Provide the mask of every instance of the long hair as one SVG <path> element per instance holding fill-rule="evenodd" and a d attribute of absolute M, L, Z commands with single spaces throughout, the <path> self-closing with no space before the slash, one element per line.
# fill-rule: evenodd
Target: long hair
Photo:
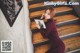
<path fill-rule="evenodd" d="M 55 15 L 54 8 L 52 7 L 47 7 L 45 10 L 45 14 L 47 10 L 50 10 L 50 14 L 51 20 Z M 45 15 L 44 18 L 46 18 Z"/>

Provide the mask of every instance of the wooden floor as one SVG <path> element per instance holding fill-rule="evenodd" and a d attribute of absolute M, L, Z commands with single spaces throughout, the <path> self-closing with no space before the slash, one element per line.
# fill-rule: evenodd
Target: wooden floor
<path fill-rule="evenodd" d="M 69 15 L 65 15 L 56 17 L 54 17 L 53 21 L 54 19 L 57 25 L 58 23 L 67 21 L 72 20 L 76 20 L 80 19 L 75 16 L 70 14 Z M 30 29 L 31 28 L 32 29 L 36 29 L 36 24 L 37 23 L 33 22 L 32 21 Z"/>
<path fill-rule="evenodd" d="M 74 33 L 80 31 L 80 25 L 78 25 L 72 24 L 74 25 L 63 26 L 59 28 L 58 27 L 58 32 L 60 36 L 64 36 L 68 34 Z M 44 39 L 39 31 L 38 33 L 36 33 L 32 35 L 33 37 L 33 43 L 36 43 L 47 40 L 48 39 Z"/>
<path fill-rule="evenodd" d="M 40 11 L 31 12 L 30 14 L 30 18 L 37 17 L 37 16 L 41 16 L 44 12 L 44 10 L 40 10 Z M 71 8 L 63 6 L 64 7 L 60 7 L 54 8 L 55 12 L 56 13 L 65 11 L 70 10 L 71 10 Z"/>
<path fill-rule="evenodd" d="M 68 14 L 69 12 L 67 14 L 63 15 L 56 16 L 52 19 L 55 20 L 56 24 L 56 25 L 63 24 L 62 26 L 58 27 L 57 28 L 60 38 L 62 36 L 66 36 L 66 35 L 78 32 L 80 32 L 80 25 L 76 23 L 77 24 L 73 24 L 70 22 L 74 21 L 78 21 L 79 19 L 75 14 L 74 15 L 72 11 L 70 14 Z M 75 50 L 80 48 L 80 35 L 79 37 L 80 34 L 77 35 L 76 34 L 73 38 L 73 36 L 65 39 L 63 41 L 66 47 L 65 53 L 71 51 Z M 35 46 L 36 43 L 36 45 L 40 43 L 42 43 L 48 41 L 48 39 L 44 39 L 41 34 L 40 32 L 35 32 L 37 33 L 33 33 L 32 36 L 32 42 Z M 34 47 L 35 48 L 34 51 L 35 49 L 34 53 L 44 53 L 48 50 L 50 46 L 49 43 L 47 44 L 45 44 Z M 56 7 L 53 9 L 57 12 L 55 12 L 56 14 L 59 13 L 61 14 L 62 12 L 66 13 L 67 12 L 65 11 L 70 11 L 74 9 L 68 6 L 59 6 L 61 7 Z M 39 10 L 31 12 L 30 11 L 30 16 L 29 14 L 30 18 L 31 19 L 35 19 L 39 17 L 41 17 L 42 13 L 43 15 L 44 10 Z M 31 4 L 29 5 L 29 9 L 33 9 L 41 7 L 44 7 L 44 3 L 42 2 L 37 2 L 39 3 Z M 31 30 L 37 30 L 36 23 L 33 21 L 32 20 L 30 26 Z M 68 1 L 66 0 L 49 0 L 52 1 Z M 65 24 L 65 25 L 62 23 L 68 23 L 69 22 L 72 24 Z"/>
<path fill-rule="evenodd" d="M 65 39 L 64 42 L 66 47 L 66 51 L 74 50 L 79 48 L 80 46 L 80 36 L 75 36 L 77 37 L 68 38 L 70 39 Z M 43 45 L 36 47 L 35 48 L 35 53 L 44 53 L 49 49 L 50 45 L 48 44 L 44 45 Z M 75 44 L 74 45 L 74 43 L 75 43 Z"/>
<path fill-rule="evenodd" d="M 43 45 L 35 48 L 35 52 L 33 53 L 44 53 L 49 49 L 50 45 L 48 44 L 44 45 Z"/>
<path fill-rule="evenodd" d="M 31 5 L 29 5 L 29 9 L 34 8 L 45 6 L 44 3 L 45 2 L 40 2 L 42 3 L 38 3 Z M 54 2 L 61 1 L 67 1 L 65 0 L 49 0 Z"/>

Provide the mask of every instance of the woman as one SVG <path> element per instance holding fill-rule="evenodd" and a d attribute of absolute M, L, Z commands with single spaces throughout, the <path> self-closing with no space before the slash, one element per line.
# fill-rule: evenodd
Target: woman
<path fill-rule="evenodd" d="M 48 7 L 43 14 L 41 18 L 41 19 L 48 20 L 45 22 L 46 28 L 46 29 L 41 28 L 40 30 L 39 28 L 39 31 L 42 35 L 44 38 L 48 38 L 50 41 L 50 49 L 45 53 L 64 53 L 65 49 L 65 46 L 61 39 L 59 37 L 56 26 L 55 21 L 53 19 L 55 15 L 55 12 L 53 8 L 52 7 Z"/>

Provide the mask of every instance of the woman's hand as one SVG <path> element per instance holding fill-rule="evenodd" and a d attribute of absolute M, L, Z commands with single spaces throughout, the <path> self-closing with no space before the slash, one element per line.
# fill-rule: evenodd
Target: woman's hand
<path fill-rule="evenodd" d="M 36 26 L 39 30 L 40 28 L 40 27 L 37 23 Z"/>
<path fill-rule="evenodd" d="M 44 17 L 44 13 L 43 13 L 40 19 L 43 19 Z"/>

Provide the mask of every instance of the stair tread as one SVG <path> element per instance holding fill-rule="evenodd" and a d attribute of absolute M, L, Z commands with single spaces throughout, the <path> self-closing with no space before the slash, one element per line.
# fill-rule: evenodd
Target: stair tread
<path fill-rule="evenodd" d="M 59 34 L 59 36 L 65 36 L 65 35 L 73 33 L 78 32 L 80 31 L 80 25 L 76 25 L 78 24 L 74 25 L 64 26 L 57 29 Z M 44 39 L 39 31 L 38 33 L 36 33 L 32 35 L 33 37 L 33 43 L 36 43 L 46 41 L 48 39 Z"/>
<path fill-rule="evenodd" d="M 44 2 L 38 2 L 40 3 L 35 3 L 31 5 L 29 5 L 29 9 L 34 8 L 45 6 L 47 5 L 44 5 Z M 56 0 L 52 0 L 52 2 L 58 2 Z M 63 1 L 65 0 L 60 0 Z"/>
<path fill-rule="evenodd" d="M 76 20 L 80 19 L 75 16 L 70 14 L 71 15 L 66 15 L 55 17 L 54 16 L 54 20 L 57 20 L 55 21 L 56 23 L 57 24 L 63 22 L 65 22 L 71 20 Z M 35 22 L 31 22 L 31 30 L 38 28 L 36 27 L 36 23 Z"/>
<path fill-rule="evenodd" d="M 36 44 L 47 42 L 50 40 L 46 39 L 42 39 L 41 41 L 41 39 L 32 43 L 35 45 Z M 66 37 L 70 35 L 71 34 L 75 35 L 72 33 L 68 34 L 67 33 Z M 79 35 L 80 31 L 74 33 L 77 34 L 78 33 Z M 60 37 L 62 37 L 61 35 Z M 73 35 L 72 37 L 74 37 Z M 36 38 L 36 40 L 37 40 L 37 39 Z"/>
<path fill-rule="evenodd" d="M 80 49 L 80 41 L 79 43 L 80 39 L 80 36 L 75 36 L 77 37 L 71 37 L 73 38 L 66 39 L 63 41 L 66 46 L 66 52 L 67 52 L 78 49 L 79 47 Z M 38 53 L 40 52 L 45 53 L 50 47 L 50 45 L 48 44 L 44 44 L 46 45 L 40 45 L 42 46 L 35 47 L 35 52 Z M 70 44 L 70 42 L 73 43 L 73 44 Z M 76 42 L 77 42 L 78 43 L 76 43 Z M 74 43 L 75 43 L 75 44 L 74 44 Z"/>
<path fill-rule="evenodd" d="M 31 1 L 33 0 L 28 0 L 28 2 Z"/>
<path fill-rule="evenodd" d="M 56 13 L 66 11 L 72 10 L 72 8 L 64 6 L 62 7 L 57 7 L 53 9 L 56 11 Z M 44 10 L 42 10 L 40 11 L 31 12 L 30 14 L 30 18 L 37 17 L 37 16 L 41 16 L 44 12 Z"/>
<path fill-rule="evenodd" d="M 48 50 L 50 46 L 47 44 L 45 45 L 43 45 L 35 48 L 35 53 L 44 53 Z M 43 48 L 42 49 L 42 47 L 43 47 Z"/>
<path fill-rule="evenodd" d="M 42 2 L 40 3 L 29 5 L 29 9 L 39 7 L 45 6 L 44 3 L 45 2 Z"/>

